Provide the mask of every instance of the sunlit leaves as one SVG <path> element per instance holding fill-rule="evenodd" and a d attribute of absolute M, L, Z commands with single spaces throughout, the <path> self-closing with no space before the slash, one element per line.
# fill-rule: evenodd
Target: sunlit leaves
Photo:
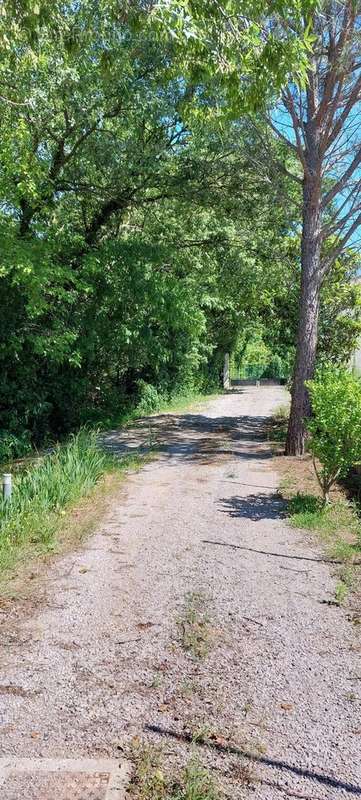
<path fill-rule="evenodd" d="M 160 37 L 167 35 L 174 40 L 185 72 L 193 80 L 208 80 L 214 89 L 218 86 L 218 100 L 222 104 L 222 95 L 234 114 L 259 108 L 265 101 L 275 96 L 292 74 L 293 79 L 301 83 L 305 83 L 311 39 L 308 22 L 312 11 L 318 3 L 313 0 L 306 2 L 272 2 L 268 3 L 228 0 L 158 0 L 152 12 Z M 282 20 L 284 24 L 281 31 L 278 23 Z"/>

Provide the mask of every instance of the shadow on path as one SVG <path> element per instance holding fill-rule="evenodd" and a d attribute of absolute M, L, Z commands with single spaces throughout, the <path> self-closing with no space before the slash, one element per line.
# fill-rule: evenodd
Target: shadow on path
<path fill-rule="evenodd" d="M 277 553 L 269 551 L 265 551 L 231 543 L 213 540 L 202 540 L 203 543 L 218 546 L 228 547 L 228 548 L 246 551 L 271 557 L 286 558 L 284 559 L 307 561 L 318 563 L 331 564 L 342 564 L 342 561 L 329 559 L 315 558 L 304 556 L 299 556 Z"/>
<path fill-rule="evenodd" d="M 243 498 L 235 496 L 228 498 L 220 498 L 220 502 L 222 506 L 220 513 L 228 514 L 231 518 L 246 518 L 256 522 L 267 519 L 277 519 L 286 517 L 286 504 L 278 494 L 267 494 L 261 493 L 259 494 L 250 494 Z"/>
<path fill-rule="evenodd" d="M 202 463 L 211 463 L 223 457 L 235 456 L 240 459 L 263 459 L 270 458 L 271 454 L 269 447 L 256 446 L 267 439 L 263 431 L 268 416 L 225 416 L 213 418 L 205 415 L 188 413 L 182 415 L 164 414 L 142 418 L 135 426 L 127 429 L 113 430 L 101 435 L 98 439 L 108 451 L 116 455 L 124 455 L 136 452 L 145 453 L 154 447 L 159 452 L 183 460 L 190 460 Z M 246 445 L 243 449 L 242 444 Z"/>
<path fill-rule="evenodd" d="M 249 752 L 231 744 L 224 745 L 212 740 L 194 742 L 194 738 L 190 734 L 177 732 L 177 731 L 156 725 L 150 724 L 146 724 L 145 729 L 164 737 L 169 737 L 192 744 L 196 743 L 197 745 L 210 747 L 224 753 L 230 753 L 244 757 L 252 761 L 289 772 L 300 777 L 307 778 L 324 786 L 340 790 L 354 796 L 361 796 L 361 787 L 338 779 L 332 776 L 323 774 L 303 767 L 293 765 L 281 760 L 275 759 L 265 756 L 259 756 Z"/>

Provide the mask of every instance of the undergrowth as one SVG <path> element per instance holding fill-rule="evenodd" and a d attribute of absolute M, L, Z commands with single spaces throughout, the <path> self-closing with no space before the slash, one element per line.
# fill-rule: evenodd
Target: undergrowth
<path fill-rule="evenodd" d="M 161 749 L 140 742 L 133 747 L 130 756 L 134 765 L 134 771 L 129 794 L 136 800 L 221 800 L 223 795 L 211 774 L 201 764 L 195 757 L 191 758 L 184 769 L 175 774 L 164 767 Z"/>
<path fill-rule="evenodd" d="M 275 409 L 267 427 L 267 438 L 272 441 L 279 442 L 283 442 L 286 438 L 289 414 L 289 404 L 282 404 Z"/>
<path fill-rule="evenodd" d="M 65 444 L 56 446 L 53 452 L 33 460 L 23 469 L 14 473 L 14 485 L 11 501 L 0 500 L 0 572 L 5 571 L 13 566 L 22 551 L 31 549 L 31 555 L 52 550 L 55 544 L 57 531 L 62 527 L 67 512 L 82 498 L 89 495 L 105 473 L 130 466 L 130 459 L 118 460 L 107 455 L 97 447 L 97 433 L 82 429 Z"/>
<path fill-rule="evenodd" d="M 50 453 L 44 455 L 34 454 L 28 443 L 22 461 L 11 461 L 2 465 L 2 471 L 12 472 L 14 485 L 11 502 L 4 502 L 0 496 L 0 574 L 12 569 L 19 559 L 29 552 L 30 558 L 54 549 L 58 533 L 68 519 L 68 512 L 83 498 L 88 496 L 106 473 L 118 473 L 139 465 L 152 456 L 135 454 L 118 458 L 107 455 L 97 444 L 97 431 L 84 427 L 62 444 L 58 444 Z M 212 396 L 189 391 L 170 398 L 150 393 L 148 386 L 141 403 L 126 414 L 121 415 L 116 419 L 102 419 L 101 428 L 130 423 L 142 414 L 157 411 L 179 411 L 193 403 L 198 403 Z M 0 447 L 0 458 L 10 458 L 16 453 L 16 448 L 5 449 Z M 152 451 L 154 443 L 150 440 L 149 445 Z"/>

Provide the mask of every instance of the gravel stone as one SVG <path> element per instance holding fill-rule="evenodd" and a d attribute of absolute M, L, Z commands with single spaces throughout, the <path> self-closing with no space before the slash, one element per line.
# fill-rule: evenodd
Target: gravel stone
<path fill-rule="evenodd" d="M 163 745 L 165 762 L 174 770 L 184 765 L 194 751 L 214 773 L 228 798 L 328 800 L 361 797 L 361 641 L 342 608 L 323 603 L 334 596 L 336 578 L 316 539 L 288 527 L 284 506 L 277 494 L 278 479 L 273 467 L 271 446 L 262 437 L 262 426 L 272 410 L 286 399 L 282 387 L 243 387 L 217 398 L 206 407 L 188 413 L 153 416 L 127 432 L 111 431 L 104 441 L 108 448 L 119 453 L 148 446 L 150 428 L 160 454 L 139 472 L 130 475 L 95 535 L 79 550 L 56 560 L 45 577 L 46 600 L 15 622 L 13 613 L 4 621 L 0 671 L 0 739 L 2 754 L 23 757 L 113 757 L 125 752 L 134 736 Z M 212 628 L 209 654 L 199 662 L 181 648 L 179 625 L 189 591 L 202 594 Z M 2 786 L 2 800 L 26 798 L 23 775 L 19 791 Z M 190 743 L 194 736 L 207 739 L 208 745 Z"/>

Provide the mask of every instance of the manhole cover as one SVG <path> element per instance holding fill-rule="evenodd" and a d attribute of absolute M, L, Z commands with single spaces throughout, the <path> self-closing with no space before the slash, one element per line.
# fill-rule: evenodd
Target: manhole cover
<path fill-rule="evenodd" d="M 125 789 L 129 774 L 128 764 L 114 759 L 32 759 L 0 758 L 0 775 L 1 797 L 5 800 L 39 800 L 83 800 L 123 800 L 125 796 Z"/>

